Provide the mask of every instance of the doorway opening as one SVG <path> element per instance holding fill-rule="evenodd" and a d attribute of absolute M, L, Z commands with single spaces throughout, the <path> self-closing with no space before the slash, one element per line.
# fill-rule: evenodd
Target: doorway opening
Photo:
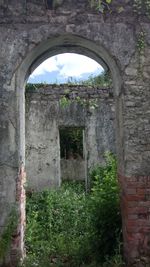
<path fill-rule="evenodd" d="M 61 161 L 60 159 L 61 179 L 63 181 L 70 181 L 68 180 L 75 181 L 81 181 L 85 182 L 87 178 L 86 176 L 87 170 L 86 172 L 87 164 L 86 160 L 85 137 L 85 130 L 82 128 L 66 127 L 64 128 L 60 128 L 59 132 L 60 138 L 60 153 Z"/>
<path fill-rule="evenodd" d="M 40 64 L 30 75 L 27 83 L 25 95 L 26 99 L 25 103 L 26 125 L 26 167 L 28 179 L 28 185 L 34 190 L 40 191 L 45 188 L 58 187 L 61 183 L 61 179 L 70 179 L 68 171 L 72 174 L 73 179 L 85 180 L 87 188 L 88 180 L 88 170 L 96 163 L 103 161 L 103 155 L 105 151 L 109 150 L 115 153 L 114 114 L 114 99 L 112 93 L 112 82 L 110 72 L 101 65 L 92 59 L 83 55 L 72 53 L 62 53 L 49 58 Z M 68 134 L 77 134 L 82 137 L 80 143 L 80 149 L 83 151 L 73 151 L 72 160 L 64 157 L 71 157 L 71 150 L 67 152 L 67 141 L 66 144 L 66 153 L 63 149 L 62 142 L 62 135 L 65 136 L 62 126 L 67 129 Z M 79 149 L 77 142 L 75 138 L 72 140 L 68 139 L 68 145 L 72 145 L 73 150 Z M 109 102 L 105 96 L 106 92 L 109 96 Z M 61 158 L 64 152 L 66 155 Z M 81 129 L 86 129 L 86 133 Z M 59 137 L 61 138 L 59 145 Z"/>

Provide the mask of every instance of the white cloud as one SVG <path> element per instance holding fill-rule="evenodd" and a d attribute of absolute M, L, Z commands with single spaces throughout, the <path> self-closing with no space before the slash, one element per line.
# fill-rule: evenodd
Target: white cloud
<path fill-rule="evenodd" d="M 55 57 L 51 57 L 53 58 L 49 58 L 46 60 L 36 68 L 30 76 L 32 78 L 33 78 L 40 75 L 44 74 L 46 72 L 58 71 L 59 70 L 57 66 L 57 63 Z"/>
<path fill-rule="evenodd" d="M 44 74 L 46 72 L 58 71 L 60 76 L 65 78 L 70 77 L 81 77 L 82 74 L 87 73 L 93 73 L 99 70 L 100 72 L 104 70 L 103 69 L 98 63 L 91 59 L 85 56 L 71 53 L 63 53 L 65 54 L 60 54 L 52 57 L 46 60 L 36 68 L 34 72 L 32 73 L 30 77 L 33 78 L 40 75 Z"/>

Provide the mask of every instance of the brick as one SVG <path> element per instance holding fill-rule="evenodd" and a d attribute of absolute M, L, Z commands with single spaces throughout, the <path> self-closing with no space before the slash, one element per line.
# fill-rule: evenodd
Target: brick
<path fill-rule="evenodd" d="M 138 192 L 136 192 L 136 188 L 128 188 L 125 190 L 126 194 L 132 195 L 134 195 Z"/>

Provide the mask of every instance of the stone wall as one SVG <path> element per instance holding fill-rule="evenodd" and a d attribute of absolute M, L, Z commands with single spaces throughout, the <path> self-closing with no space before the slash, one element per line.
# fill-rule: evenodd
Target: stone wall
<path fill-rule="evenodd" d="M 112 74 L 114 95 L 115 100 L 116 142 L 118 162 L 118 174 L 120 178 L 124 245 L 124 253 L 127 265 L 144 267 L 150 263 L 150 235 L 149 196 L 150 186 L 149 182 L 150 176 L 150 92 L 149 88 L 150 80 L 150 22 L 145 13 L 138 14 L 133 7 L 133 1 L 113 0 L 110 6 L 111 12 L 107 11 L 102 14 L 90 8 L 87 0 L 64 0 L 61 6 L 53 9 L 47 9 L 45 1 L 33 0 L 0 0 L 0 7 L 0 120 L 0 224 L 0 234 L 4 231 L 9 212 L 16 201 L 16 183 L 20 166 L 25 165 L 25 115 L 24 86 L 29 75 L 45 58 L 64 52 L 75 52 L 91 57 L 104 66 L 109 68 Z M 141 32 L 145 33 L 142 52 L 139 48 Z"/>
<path fill-rule="evenodd" d="M 115 141 L 114 116 L 114 100 L 111 89 L 93 87 L 60 85 L 51 85 L 43 88 L 35 89 L 26 92 L 26 164 L 27 180 L 28 186 L 35 190 L 41 190 L 46 187 L 59 186 L 61 182 L 61 177 L 68 178 L 71 173 L 70 168 L 73 167 L 72 174 L 72 180 L 77 176 L 76 179 L 85 179 L 90 168 L 96 164 L 104 162 L 104 152 L 109 151 L 116 153 Z M 68 161 L 70 160 L 60 160 L 60 152 L 59 129 L 64 127 L 72 127 L 82 127 L 84 130 L 84 150 L 85 158 L 81 164 L 78 164 L 76 160 Z M 65 95 L 70 101 L 66 107 L 61 107 L 61 100 Z M 81 104 L 77 101 L 78 97 L 80 102 L 84 102 Z M 98 105 L 94 108 L 94 104 Z"/>
<path fill-rule="evenodd" d="M 80 160 L 76 159 L 61 159 L 60 164 L 61 173 L 61 177 L 62 181 L 66 181 L 64 180 L 71 181 L 81 181 L 86 182 L 87 176 L 86 178 L 87 173 L 86 166 L 87 168 L 86 161 L 81 159 Z"/>

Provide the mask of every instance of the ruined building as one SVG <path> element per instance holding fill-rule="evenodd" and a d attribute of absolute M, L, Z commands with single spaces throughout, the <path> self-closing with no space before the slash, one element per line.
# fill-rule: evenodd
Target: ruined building
<path fill-rule="evenodd" d="M 150 26 L 148 1 L 143 1 L 142 7 L 138 7 L 136 0 L 131 1 L 113 0 L 111 5 L 105 2 L 103 13 L 92 8 L 87 0 L 42 1 L 38 0 L 0 0 L 0 7 L 0 135 L 0 234 L 3 233 L 13 206 L 17 206 L 17 212 L 19 220 L 17 229 L 12 238 L 11 250 L 6 259 L 6 263 L 14 267 L 16 263 L 16 258 L 23 255 L 24 248 L 25 200 L 25 190 L 23 186 L 25 179 L 25 145 L 28 145 L 25 133 L 30 127 L 30 123 L 25 130 L 25 87 L 27 79 L 36 67 L 48 57 L 65 52 L 72 52 L 85 55 L 95 60 L 105 68 L 110 70 L 113 82 L 113 87 L 115 118 L 115 135 L 118 164 L 118 178 L 121 190 L 120 196 L 122 215 L 122 224 L 124 243 L 124 254 L 127 266 L 135 266 L 144 267 L 150 265 L 150 164 Z M 51 130 L 47 118 L 41 122 L 45 125 L 45 130 Z M 48 111 L 44 110 L 47 117 L 53 113 L 53 106 Z M 44 99 L 39 108 L 43 108 L 45 104 Z M 59 117 L 60 127 L 64 117 Z M 101 138 L 98 130 L 97 139 Z M 87 127 L 81 123 L 80 128 Z M 34 102 L 30 107 L 34 110 Z M 44 151 L 42 146 L 37 149 Z M 49 149 L 53 152 L 53 146 Z"/>

